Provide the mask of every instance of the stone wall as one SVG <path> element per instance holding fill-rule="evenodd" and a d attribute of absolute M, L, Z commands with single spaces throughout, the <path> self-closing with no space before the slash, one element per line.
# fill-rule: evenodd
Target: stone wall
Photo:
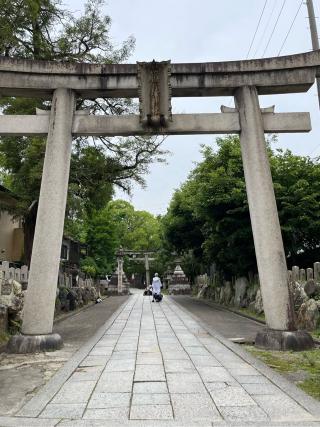
<path fill-rule="evenodd" d="M 23 304 L 26 291 L 27 293 L 28 268 L 25 266 L 18 268 L 9 267 L 9 263 L 4 261 L 0 265 L 0 333 L 6 332 L 15 333 L 18 331 L 21 325 L 23 312 Z M 59 315 L 62 312 L 67 312 L 87 304 L 91 301 L 96 301 L 100 293 L 100 284 L 90 278 L 84 279 L 80 277 L 77 279 L 78 286 L 71 287 L 71 283 L 67 281 L 59 281 L 57 288 L 57 293 L 55 311 L 55 315 Z"/>
<path fill-rule="evenodd" d="M 198 297 L 208 298 L 220 304 L 236 308 L 245 308 L 256 314 L 263 314 L 263 305 L 258 276 L 242 277 L 234 278 L 229 281 L 221 279 L 217 273 L 211 277 L 206 274 L 196 277 L 196 290 Z M 300 269 L 297 265 L 288 271 L 288 278 L 289 288 L 292 296 L 297 322 L 299 329 L 313 330 L 320 326 L 320 262 L 315 262 L 312 268 Z"/>

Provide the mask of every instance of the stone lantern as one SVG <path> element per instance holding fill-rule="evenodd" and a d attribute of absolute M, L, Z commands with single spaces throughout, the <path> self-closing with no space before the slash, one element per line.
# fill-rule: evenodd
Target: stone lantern
<path fill-rule="evenodd" d="M 191 288 L 189 280 L 183 271 L 180 265 L 181 260 L 176 260 L 176 266 L 172 275 L 171 280 L 169 283 L 168 290 L 169 288 L 169 294 L 175 294 L 173 295 L 184 294 L 190 294 L 191 292 Z"/>

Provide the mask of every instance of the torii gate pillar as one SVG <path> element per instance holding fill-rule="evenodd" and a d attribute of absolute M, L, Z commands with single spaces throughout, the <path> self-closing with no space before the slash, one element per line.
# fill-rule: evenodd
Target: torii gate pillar
<path fill-rule="evenodd" d="M 278 350 L 294 349 L 299 350 L 313 347 L 313 341 L 309 334 L 303 331 L 297 331 L 295 326 L 293 305 L 290 296 L 287 277 L 287 268 L 280 226 L 270 168 L 264 135 L 263 121 L 256 87 L 244 86 L 236 90 L 235 99 L 239 114 L 241 128 L 240 139 L 243 164 L 250 215 L 260 282 L 266 320 L 268 327 L 256 336 L 256 346 Z"/>
<path fill-rule="evenodd" d="M 61 348 L 63 344 L 60 335 L 52 333 L 59 264 L 68 186 L 72 140 L 72 125 L 75 106 L 75 95 L 70 89 L 59 88 L 54 91 L 51 110 L 48 134 L 41 186 L 29 278 L 23 313 L 22 335 L 13 336 L 6 347 L 9 352 L 20 353 L 27 353 L 48 350 L 55 350 Z"/>

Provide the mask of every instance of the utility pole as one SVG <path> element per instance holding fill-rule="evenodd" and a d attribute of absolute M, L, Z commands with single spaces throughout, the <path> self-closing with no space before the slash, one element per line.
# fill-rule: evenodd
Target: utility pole
<path fill-rule="evenodd" d="M 307 3 L 309 21 L 312 44 L 313 51 L 314 50 L 319 50 L 319 41 L 317 29 L 317 25 L 314 11 L 313 0 L 306 0 L 306 5 Z M 319 108 L 320 106 L 320 77 L 316 78 L 316 79 L 318 94 Z"/>

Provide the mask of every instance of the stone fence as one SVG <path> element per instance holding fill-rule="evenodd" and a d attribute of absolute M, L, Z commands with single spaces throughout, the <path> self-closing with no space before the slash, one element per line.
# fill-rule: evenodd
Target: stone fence
<path fill-rule="evenodd" d="M 215 273 L 210 276 L 206 274 L 198 276 L 195 281 L 195 287 L 198 297 L 202 297 L 210 299 L 222 305 L 234 307 L 240 309 L 246 309 L 259 315 L 263 315 L 263 304 L 258 275 L 249 275 L 249 277 L 235 277 L 230 280 L 225 280 Z M 298 325 L 300 329 L 313 330 L 320 326 L 320 262 L 315 262 L 313 268 L 301 269 L 297 266 L 293 266 L 288 272 L 288 277 L 289 289 L 292 297 Z"/>
<path fill-rule="evenodd" d="M 292 281 L 300 282 L 302 283 L 306 282 L 310 280 L 314 280 L 316 282 L 320 282 L 320 262 L 316 262 L 313 264 L 313 268 L 301 269 L 297 266 L 292 266 L 292 270 L 288 270 L 288 278 L 289 282 Z"/>
<path fill-rule="evenodd" d="M 25 265 L 21 266 L 20 268 L 10 267 L 10 265 L 8 261 L 2 261 L 2 263 L 0 263 L 0 271 L 4 272 L 3 278 L 6 280 L 12 279 L 17 281 L 18 282 L 23 284 L 28 282 L 28 267 Z"/>
<path fill-rule="evenodd" d="M 28 274 L 29 272 L 27 264 L 17 268 L 13 267 L 10 267 L 10 263 L 7 261 L 2 261 L 0 264 L 0 271 L 4 272 L 3 278 L 6 280 L 14 280 L 22 284 L 23 288 L 26 289 L 28 281 Z M 77 276 L 74 284 L 73 275 L 60 271 L 58 278 L 58 286 L 61 287 L 71 288 L 72 286 L 83 287 L 91 287 L 95 285 L 94 280 L 90 278 L 81 277 L 81 273 Z"/>
<path fill-rule="evenodd" d="M 15 334 L 19 329 L 21 322 L 25 295 L 27 291 L 28 279 L 28 267 L 24 265 L 19 268 L 11 267 L 8 261 L 2 261 L 0 264 L 0 334 L 8 331 Z M 100 294 L 100 286 L 99 281 L 95 282 L 94 279 L 81 277 L 83 273 L 79 272 L 78 276 L 75 278 L 70 274 L 59 271 L 55 308 L 55 315 L 72 310 L 87 304 L 91 301 L 95 302 Z"/>

